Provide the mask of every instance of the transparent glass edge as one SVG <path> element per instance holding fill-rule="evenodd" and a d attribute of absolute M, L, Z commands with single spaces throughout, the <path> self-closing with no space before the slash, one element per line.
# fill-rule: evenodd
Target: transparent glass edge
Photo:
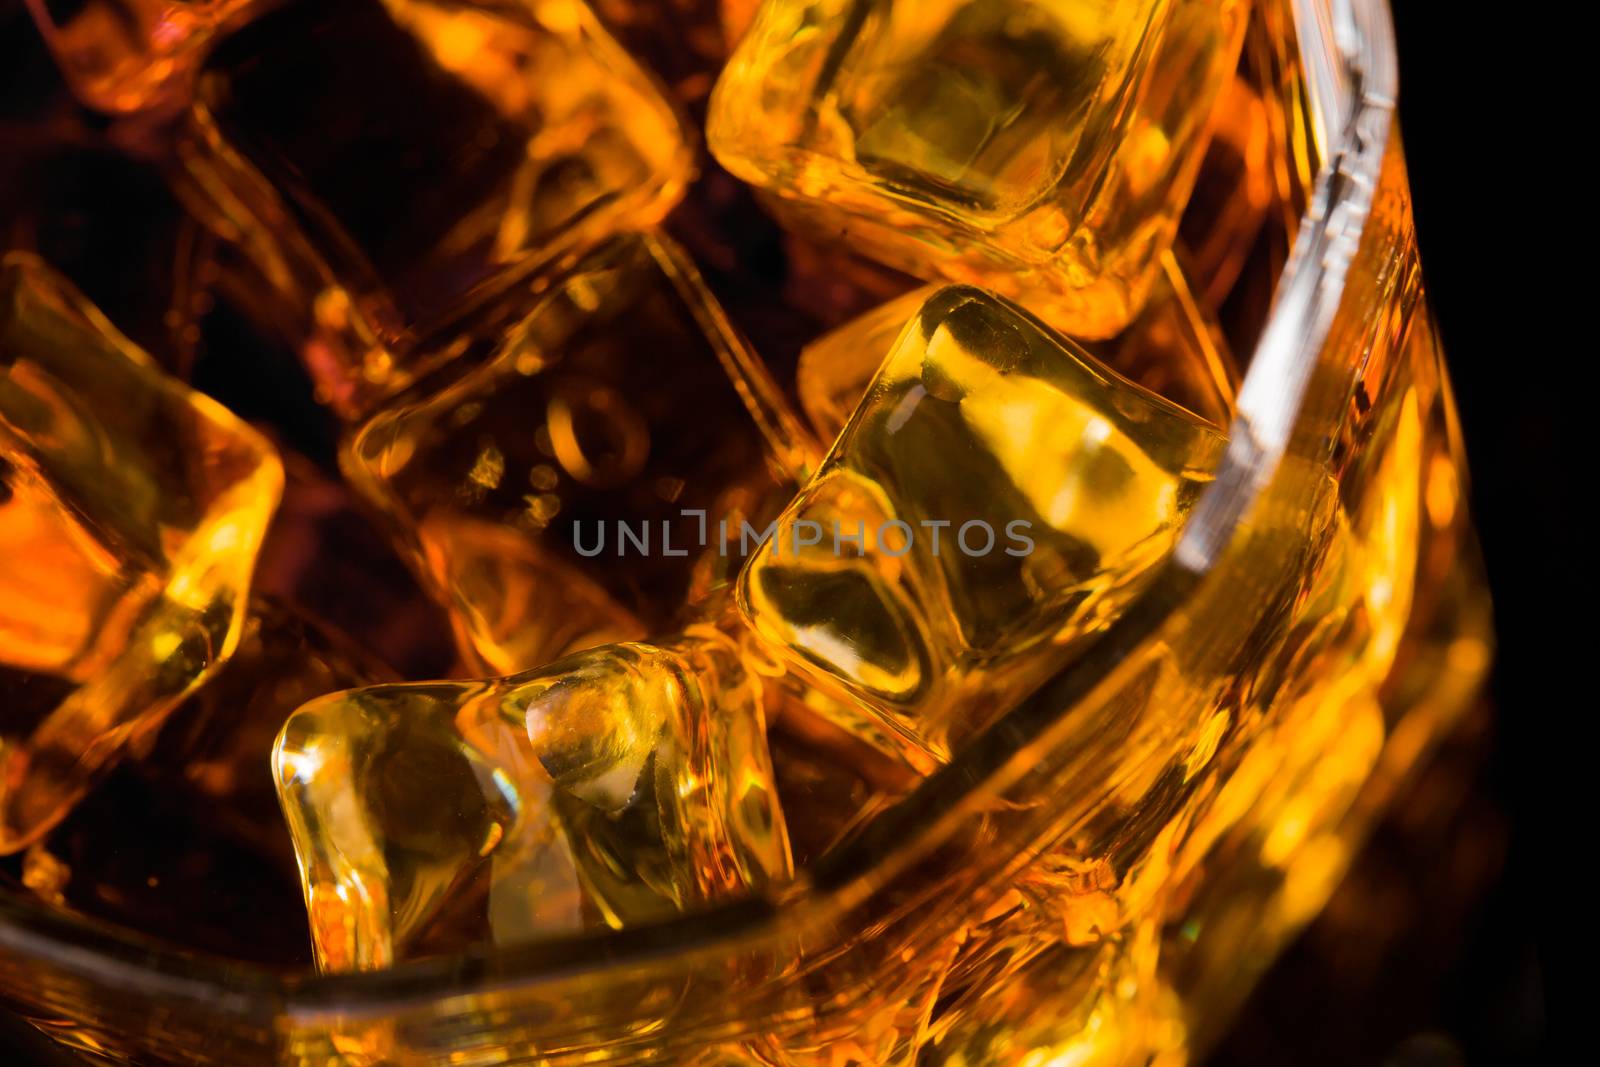
<path fill-rule="evenodd" d="M 1313 108 L 1319 128 L 1340 130 L 1318 175 L 1305 220 L 1280 280 L 1273 310 L 1242 383 L 1227 452 L 1214 482 L 1197 504 L 1175 550 L 1175 559 L 1188 570 L 1203 574 L 1214 566 L 1285 452 L 1312 375 L 1338 309 L 1348 273 L 1371 209 L 1393 116 L 1397 80 L 1392 26 L 1384 0 L 1292 0 L 1303 60 L 1313 87 Z"/>

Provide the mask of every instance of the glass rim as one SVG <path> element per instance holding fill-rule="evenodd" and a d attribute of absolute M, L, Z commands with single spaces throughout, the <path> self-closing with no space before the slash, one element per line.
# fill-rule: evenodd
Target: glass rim
<path fill-rule="evenodd" d="M 1030 697 L 962 747 L 952 761 L 782 890 L 781 898 L 746 898 L 645 926 L 561 937 L 510 948 L 478 948 L 457 956 L 403 962 L 385 970 L 336 974 L 284 973 L 264 965 L 190 952 L 116 925 L 60 912 L 20 894 L 0 893 L 0 951 L 108 983 L 223 1014 L 251 1018 L 383 1015 L 448 996 L 555 981 L 692 952 L 717 952 L 761 934 L 781 916 L 805 908 L 816 918 L 846 910 L 889 856 L 908 863 L 916 828 L 951 811 L 976 788 L 986 788 L 1016 753 L 1090 695 L 1114 666 L 1166 624 L 1223 555 L 1283 458 L 1346 285 L 1347 273 L 1369 217 L 1393 118 L 1398 78 L 1393 32 L 1387 0 L 1290 0 L 1316 137 L 1324 152 L 1305 213 L 1274 293 L 1273 306 L 1244 378 L 1222 465 L 1190 514 L 1174 550 L 1133 603 Z"/>

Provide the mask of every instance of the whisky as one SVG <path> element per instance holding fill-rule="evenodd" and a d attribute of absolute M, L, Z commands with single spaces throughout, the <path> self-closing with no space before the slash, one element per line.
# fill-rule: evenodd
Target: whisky
<path fill-rule="evenodd" d="M 299 317 L 304 358 L 326 401 L 346 416 L 357 417 L 451 352 L 451 342 L 475 328 L 470 313 L 500 294 L 616 231 L 656 223 L 680 196 L 691 169 L 686 134 L 651 80 L 616 44 L 580 0 L 511 5 L 411 0 L 299 0 L 275 8 L 216 43 L 201 69 L 181 148 L 186 159 L 188 195 L 203 218 L 224 237 L 239 243 Z"/>
<path fill-rule="evenodd" d="M 67 277 L 112 324 L 174 376 L 186 379 L 192 369 L 199 340 L 199 322 L 211 299 L 206 277 L 215 239 L 190 216 L 166 184 L 159 161 L 135 158 L 75 122 L 55 121 L 42 130 L 23 132 L 0 131 L 0 181 L 7 193 L 0 207 L 0 246 L 33 253 Z"/>
<path fill-rule="evenodd" d="M 259 962 L 275 968 L 303 969 L 311 964 L 310 944 L 293 849 L 278 804 L 269 762 L 274 739 L 293 710 L 329 690 L 386 681 L 391 675 L 364 650 L 279 601 L 252 598 L 237 650 L 208 683 L 198 688 L 173 711 L 159 733 L 142 739 L 135 752 L 44 838 L 25 852 L 19 878 L 32 893 L 66 911 L 140 930 L 199 951 Z"/>
<path fill-rule="evenodd" d="M 321 622 L 323 628 L 346 636 L 400 677 L 412 680 L 470 675 L 453 646 L 450 624 L 443 610 L 413 574 L 383 524 L 345 482 L 304 457 L 287 451 L 284 456 L 286 478 L 282 502 L 264 540 L 253 584 L 254 594 L 284 604 L 298 616 Z"/>
<path fill-rule="evenodd" d="M 114 114 L 169 110 L 183 105 L 196 64 L 212 36 L 230 22 L 241 18 L 265 0 L 26 0 L 36 22 L 75 94 L 89 107 Z"/>
<path fill-rule="evenodd" d="M 1257 969 L 1326 901 L 1373 815 L 1451 726 L 1481 680 L 1492 641 L 1471 537 L 1458 428 L 1422 286 L 1380 25 L 1364 5 L 1328 6 L 1360 46 L 1360 138 L 1308 87 L 1301 57 L 1343 68 L 1330 27 L 1295 23 L 1288 0 L 892 4 L 351 0 L 250 6 L 132 124 L 4 116 L 0 139 L 89 134 L 103 158 L 147 166 L 152 148 L 179 150 L 179 200 L 214 241 L 218 300 L 245 309 L 241 328 L 208 344 L 194 374 L 286 451 L 281 509 L 273 450 L 236 419 L 151 368 L 35 265 L 6 273 L 0 306 L 0 785 L 7 824 L 47 807 L 0 861 L 0 997 L 61 1043 L 132 1063 L 673 1062 L 695 1067 L 1169 1063 L 1204 1058 Z M 1239 463 L 1271 443 L 1261 362 L 1245 391 L 1236 362 L 1289 322 L 1307 282 L 1340 301 L 1271 464 Z M 47 256 L 72 250 L 85 197 L 138 233 L 139 213 L 43 169 L 2 209 L 7 237 Z M 98 684 L 105 731 L 77 737 L 66 791 L 40 724 Z M 272 403 L 299 360 L 268 366 L 223 338 L 284 339 L 337 412 Z M 710 165 L 692 184 L 693 149 L 676 109 L 700 111 L 728 42 L 741 41 L 714 94 L 711 147 L 757 189 Z M 172 308 L 164 270 L 103 290 L 112 323 L 147 324 Z M 1187 530 L 1220 470 L 1257 503 L 1237 520 Z M 141 630 L 168 601 L 203 611 L 206 626 Z M 1290 258 L 1297 227 L 1354 256 Z M 54 261 L 95 289 L 92 254 Z"/>
<path fill-rule="evenodd" d="M 632 236 L 610 241 L 521 307 L 506 303 L 507 318 L 439 375 L 375 414 L 352 438 L 343 459 L 351 483 L 389 515 L 413 559 L 451 614 L 465 656 L 483 672 L 512 674 L 589 645 L 637 639 L 716 612 L 742 559 L 737 542 L 717 537 L 719 523 L 770 522 L 814 464 L 817 448 L 682 253 L 664 236 Z"/>

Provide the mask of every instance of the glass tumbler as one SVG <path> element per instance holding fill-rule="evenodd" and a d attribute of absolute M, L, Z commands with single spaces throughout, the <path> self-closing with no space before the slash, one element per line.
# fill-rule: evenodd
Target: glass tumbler
<path fill-rule="evenodd" d="M 1319 160 L 1242 389 L 1225 459 L 1171 554 L 1134 604 L 1093 638 L 1075 661 L 860 832 L 773 893 L 650 926 L 344 975 L 290 975 L 208 958 L 0 894 L 0 998 L 58 1043 L 115 1063 L 256 1064 L 1179 1064 L 1201 1056 L 1278 949 L 1321 908 L 1384 801 L 1472 701 L 1491 654 L 1487 595 L 1467 514 L 1461 439 L 1436 333 L 1424 296 L 1394 103 L 1397 75 L 1389 13 L 1384 0 L 1291 0 L 1301 112 Z"/>

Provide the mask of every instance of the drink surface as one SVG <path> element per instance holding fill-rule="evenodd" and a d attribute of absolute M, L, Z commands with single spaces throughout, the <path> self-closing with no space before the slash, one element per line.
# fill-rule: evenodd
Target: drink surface
<path fill-rule="evenodd" d="M 182 207 L 153 161 L 131 157 L 75 119 L 55 119 L 45 129 L 0 133 L 0 187 L 7 191 L 0 208 L 0 248 L 31 251 L 66 276 L 123 333 L 173 375 L 186 376 L 192 365 L 198 338 L 197 320 L 208 298 L 202 278 L 210 253 L 211 237 Z"/>
<path fill-rule="evenodd" d="M 286 969 L 304 969 L 311 964 L 310 943 L 293 850 L 277 800 L 270 765 L 272 744 L 285 719 L 300 705 L 331 690 L 383 681 L 390 673 L 345 640 L 278 601 L 253 596 L 237 649 L 211 680 L 186 697 L 155 736 L 77 806 L 61 824 L 24 854 L 19 878 L 30 891 L 58 907 L 206 951 Z"/>
<path fill-rule="evenodd" d="M 741 562 L 736 546 L 723 552 L 717 523 L 770 522 L 814 460 L 815 447 L 746 343 L 735 334 L 691 263 L 664 237 L 625 237 L 596 250 L 546 293 L 535 295 L 446 370 L 447 385 L 428 383 L 368 420 L 345 453 L 345 466 L 355 486 L 397 519 L 421 568 L 449 606 L 466 654 L 491 673 L 528 669 L 572 649 L 664 631 L 692 609 L 711 612 Z M 472 369 L 449 381 L 459 364 Z"/>

